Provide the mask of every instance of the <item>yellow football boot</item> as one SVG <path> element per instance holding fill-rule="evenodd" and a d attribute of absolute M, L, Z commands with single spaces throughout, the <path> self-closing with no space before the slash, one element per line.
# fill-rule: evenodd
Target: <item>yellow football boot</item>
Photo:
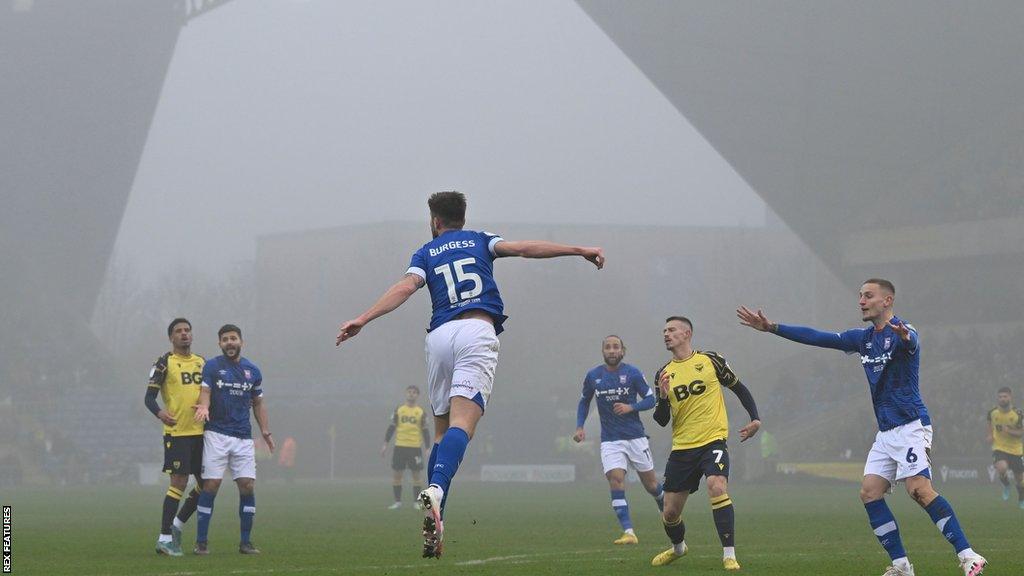
<path fill-rule="evenodd" d="M 621 537 L 613 541 L 613 544 L 618 545 L 633 545 L 638 544 L 638 540 L 637 535 L 626 532 L 624 532 Z"/>
<path fill-rule="evenodd" d="M 673 548 L 670 548 L 654 557 L 651 562 L 652 566 L 662 566 L 667 565 L 686 554 L 688 550 L 684 543 L 682 554 L 677 554 Z"/>
<path fill-rule="evenodd" d="M 724 558 L 723 561 L 724 569 L 728 571 L 735 571 L 741 569 L 740 565 L 735 558 Z"/>

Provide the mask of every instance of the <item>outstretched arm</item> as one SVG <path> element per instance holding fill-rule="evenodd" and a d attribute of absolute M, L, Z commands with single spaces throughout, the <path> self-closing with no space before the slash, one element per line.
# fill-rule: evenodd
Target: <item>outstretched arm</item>
<path fill-rule="evenodd" d="M 414 293 L 425 284 L 425 280 L 417 274 L 407 273 L 404 277 L 393 285 L 380 297 L 376 303 L 360 316 L 342 324 L 336 340 L 336 346 L 358 334 L 362 327 L 371 321 L 396 309 L 406 301 Z"/>
<path fill-rule="evenodd" d="M 503 240 L 494 244 L 494 252 L 496 256 L 501 257 L 515 256 L 527 258 L 551 258 L 565 256 L 581 256 L 592 263 L 599 269 L 603 268 L 605 260 L 602 249 L 597 247 L 585 247 L 573 246 L 538 240 L 518 241 L 507 241 Z"/>
<path fill-rule="evenodd" d="M 851 352 L 857 351 L 856 342 L 849 338 L 845 338 L 839 333 L 821 331 L 808 327 L 784 325 L 769 321 L 759 308 L 756 313 L 742 305 L 736 312 L 741 324 L 763 332 L 771 332 L 790 340 L 805 344 Z"/>

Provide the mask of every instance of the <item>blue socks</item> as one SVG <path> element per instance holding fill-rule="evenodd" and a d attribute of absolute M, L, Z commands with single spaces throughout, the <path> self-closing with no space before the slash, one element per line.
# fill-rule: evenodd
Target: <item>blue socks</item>
<path fill-rule="evenodd" d="M 469 435 L 463 430 L 456 427 L 450 427 L 436 447 L 436 454 L 432 453 L 431 457 L 434 461 L 431 470 L 429 483 L 439 486 L 447 494 L 451 481 L 454 477 L 462 460 L 469 442 Z"/>
<path fill-rule="evenodd" d="M 248 495 L 240 495 L 239 511 L 241 535 L 240 542 L 245 543 L 250 542 L 250 538 L 255 512 L 255 497 L 253 493 Z"/>
<path fill-rule="evenodd" d="M 884 499 L 874 501 L 864 504 L 872 528 L 881 545 L 889 554 L 893 561 L 906 557 L 906 553 L 902 543 L 898 527 L 894 517 Z"/>
<path fill-rule="evenodd" d="M 196 541 L 203 543 L 208 542 L 208 532 L 214 501 L 216 494 L 202 491 L 199 496 L 197 507 L 197 532 Z"/>
<path fill-rule="evenodd" d="M 625 490 L 610 490 L 612 507 L 615 512 L 621 526 L 624 531 L 632 529 L 632 523 L 630 517 L 628 503 L 625 498 Z"/>
<path fill-rule="evenodd" d="M 966 538 L 959 525 L 957 518 L 950 505 L 940 494 L 925 508 L 931 519 L 936 525 L 945 538 L 953 545 L 957 554 L 970 547 Z"/>

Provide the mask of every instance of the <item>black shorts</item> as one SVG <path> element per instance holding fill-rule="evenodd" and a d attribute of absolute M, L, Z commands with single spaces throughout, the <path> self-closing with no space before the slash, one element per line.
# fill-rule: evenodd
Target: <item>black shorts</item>
<path fill-rule="evenodd" d="M 422 450 L 419 448 L 395 446 L 393 451 L 392 464 L 393 471 L 402 471 L 408 468 L 410 471 L 419 471 L 423 469 L 423 461 Z"/>
<path fill-rule="evenodd" d="M 670 454 L 665 471 L 663 487 L 666 492 L 681 492 L 685 490 L 692 493 L 697 491 L 702 476 L 724 476 L 728 479 L 729 471 L 729 457 L 726 440 L 717 440 L 705 445 L 693 449 L 673 450 Z"/>
<path fill-rule="evenodd" d="M 1003 451 L 995 450 L 993 453 L 993 459 L 996 463 L 1001 460 L 1007 461 L 1009 469 L 1013 471 L 1015 475 L 1019 478 L 1024 474 L 1024 457 L 1011 454 Z"/>
<path fill-rule="evenodd" d="M 180 436 L 164 435 L 164 463 L 163 472 L 173 474 L 180 474 L 189 475 L 201 473 L 202 469 L 204 439 L 202 435 Z"/>

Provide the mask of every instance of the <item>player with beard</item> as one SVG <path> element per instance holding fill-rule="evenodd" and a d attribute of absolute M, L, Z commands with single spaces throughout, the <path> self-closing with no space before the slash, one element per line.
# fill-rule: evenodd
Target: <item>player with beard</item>
<path fill-rule="evenodd" d="M 632 465 L 648 493 L 652 495 L 661 511 L 664 495 L 656 474 L 647 436 L 638 413 L 655 407 L 656 399 L 639 368 L 622 362 L 626 348 L 620 336 L 610 335 L 605 337 L 602 344 L 603 364 L 592 369 L 585 376 L 577 412 L 577 427 L 573 437 L 574 442 L 583 442 L 586 437 L 584 426 L 592 399 L 596 396 L 601 428 L 601 457 L 603 469 L 609 484 L 612 507 L 624 532 L 613 544 L 638 544 L 638 539 L 632 525 L 628 503 L 625 496 L 625 479 L 628 466 Z"/>

